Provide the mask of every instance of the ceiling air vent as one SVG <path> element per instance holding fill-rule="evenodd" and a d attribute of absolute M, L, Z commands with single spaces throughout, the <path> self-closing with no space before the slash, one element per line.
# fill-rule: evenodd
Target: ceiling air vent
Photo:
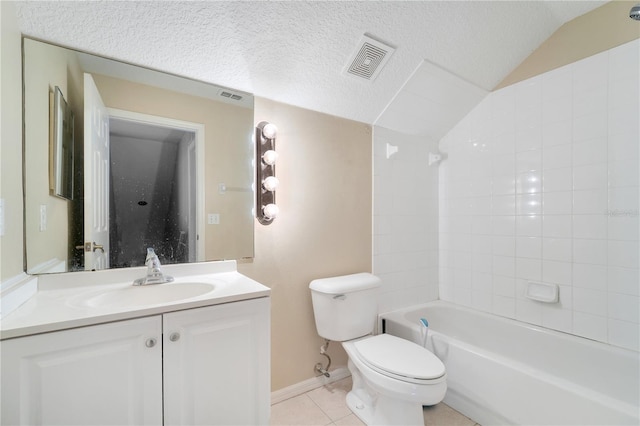
<path fill-rule="evenodd" d="M 349 63 L 345 70 L 346 74 L 370 81 L 375 79 L 395 49 L 364 35 L 360 41 L 351 61 Z"/>
<path fill-rule="evenodd" d="M 219 96 L 238 101 L 242 99 L 242 96 L 225 90 L 222 90 L 219 92 Z"/>

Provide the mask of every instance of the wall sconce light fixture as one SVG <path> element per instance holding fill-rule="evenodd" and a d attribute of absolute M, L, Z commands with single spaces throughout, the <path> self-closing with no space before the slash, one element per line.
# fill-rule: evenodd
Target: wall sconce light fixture
<path fill-rule="evenodd" d="M 275 165 L 278 155 L 275 149 L 275 142 L 277 134 L 277 127 L 273 124 L 262 120 L 257 126 L 255 130 L 256 156 L 256 174 L 257 178 L 256 191 L 256 215 L 259 222 L 264 225 L 270 225 L 278 214 L 279 209 L 275 202 L 275 193 L 276 189 L 279 184 L 279 180 L 275 176 Z"/>

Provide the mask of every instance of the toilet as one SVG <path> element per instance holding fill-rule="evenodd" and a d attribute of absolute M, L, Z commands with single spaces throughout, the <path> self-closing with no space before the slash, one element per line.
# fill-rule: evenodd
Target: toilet
<path fill-rule="evenodd" d="M 346 399 L 350 409 L 367 425 L 424 425 L 422 405 L 435 405 L 442 401 L 447 390 L 445 366 L 434 354 L 417 344 L 388 334 L 373 335 L 377 316 L 377 294 L 382 280 L 368 272 L 349 275 L 313 280 L 310 284 L 316 327 L 319 335 L 328 340 L 341 342 L 348 356 L 348 367 L 352 375 L 353 386 Z"/>

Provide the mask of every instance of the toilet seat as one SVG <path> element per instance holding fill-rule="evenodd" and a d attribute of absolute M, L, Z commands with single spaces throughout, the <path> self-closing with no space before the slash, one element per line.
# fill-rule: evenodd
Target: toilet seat
<path fill-rule="evenodd" d="M 374 335 L 354 342 L 353 345 L 360 360 L 369 367 L 381 374 L 402 381 L 419 384 L 431 384 L 441 382 L 445 377 L 445 366 L 432 352 L 410 341 L 387 334 Z"/>

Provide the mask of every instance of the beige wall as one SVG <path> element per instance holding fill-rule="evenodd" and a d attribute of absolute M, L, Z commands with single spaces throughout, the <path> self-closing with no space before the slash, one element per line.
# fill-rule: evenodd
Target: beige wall
<path fill-rule="evenodd" d="M 372 137 L 371 126 L 262 99 L 256 99 L 255 122 L 268 121 L 279 126 L 276 148 L 280 155 L 275 170 L 280 182 L 276 200 L 281 213 L 270 226 L 262 226 L 256 222 L 255 244 L 256 256 L 252 262 L 238 265 L 240 272 L 272 288 L 272 389 L 277 390 L 313 377 L 315 363 L 327 361 L 318 353 L 323 340 L 317 335 L 308 284 L 316 278 L 367 271 L 371 271 L 372 233 Z M 332 366 L 346 366 L 346 356 L 340 344 L 333 343 L 328 351 L 333 361 Z"/>
<path fill-rule="evenodd" d="M 0 280 L 4 281 L 23 272 L 23 223 L 22 176 L 22 112 L 21 67 L 21 35 L 17 26 L 15 6 L 12 2 L 0 1 L 0 8 L 0 132 L 0 196 L 4 204 L 4 235 L 0 236 Z"/>
<path fill-rule="evenodd" d="M 526 79 L 574 62 L 615 47 L 640 37 L 640 22 L 633 20 L 629 18 L 629 10 L 639 1 L 612 1 L 563 25 L 499 84 L 493 89 L 496 90 Z"/>

